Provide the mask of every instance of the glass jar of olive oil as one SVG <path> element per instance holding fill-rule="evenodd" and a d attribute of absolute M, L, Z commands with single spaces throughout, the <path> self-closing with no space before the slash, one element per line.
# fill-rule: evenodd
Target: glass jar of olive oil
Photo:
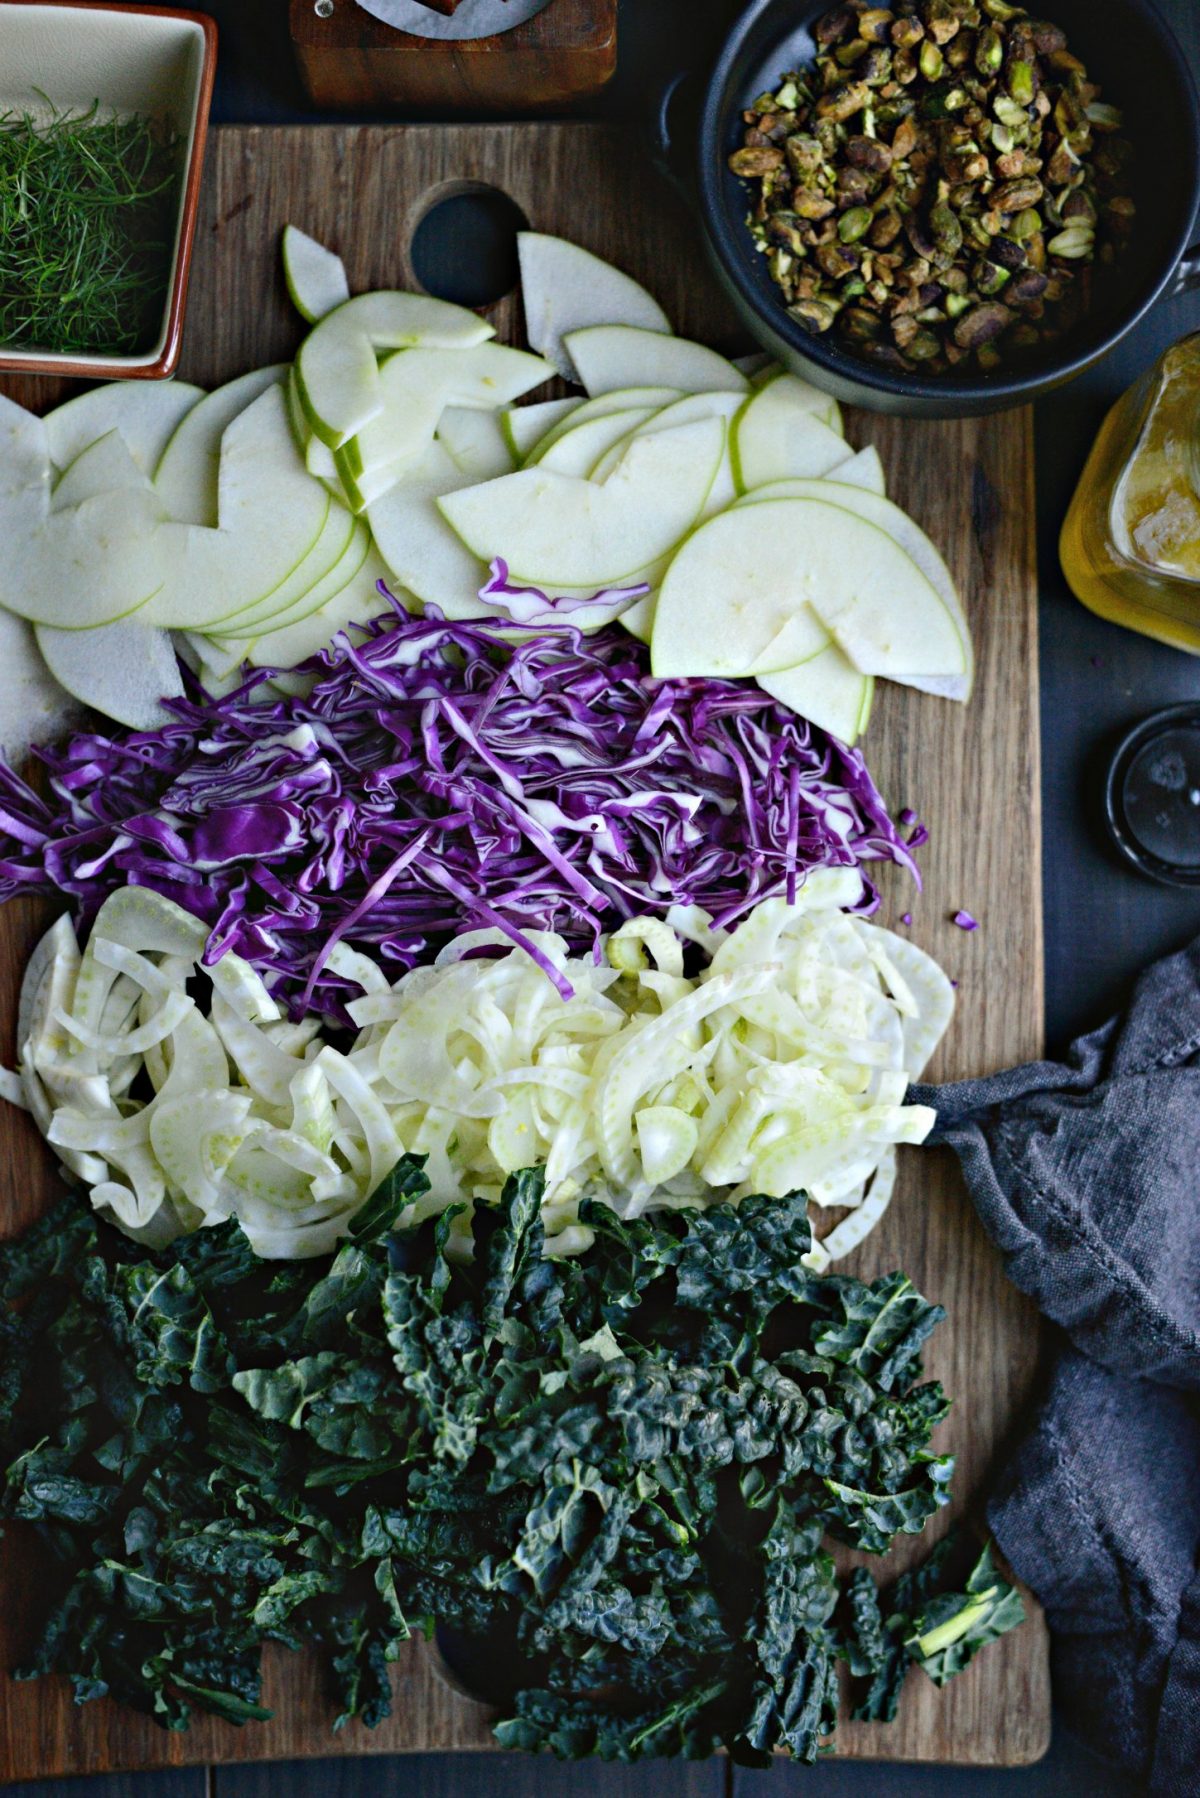
<path fill-rule="evenodd" d="M 1098 615 L 1195 654 L 1200 654 L 1200 332 L 1181 339 L 1111 410 L 1101 428 L 1064 523 L 1060 545 L 1063 570 L 1075 595 Z"/>

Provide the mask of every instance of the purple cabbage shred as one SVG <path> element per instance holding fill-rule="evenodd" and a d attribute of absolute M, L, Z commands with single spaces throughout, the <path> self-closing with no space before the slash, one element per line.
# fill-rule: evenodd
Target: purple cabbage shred
<path fill-rule="evenodd" d="M 645 582 L 624 588 L 605 589 L 591 596 L 551 597 L 542 589 L 522 587 L 511 582 L 509 565 L 500 557 L 490 565 L 490 579 L 480 591 L 480 599 L 513 623 L 523 626 L 541 627 L 555 625 L 574 616 L 598 611 L 606 614 L 606 621 L 611 621 L 651 590 Z"/>
<path fill-rule="evenodd" d="M 254 965 L 295 1016 L 310 1007 L 341 1023 L 357 987 L 325 966 L 337 941 L 373 956 L 394 979 L 466 928 L 493 927 L 529 947 L 526 932 L 555 929 L 582 951 L 626 917 L 690 902 L 729 926 L 768 895 L 794 895 L 809 868 L 897 862 L 920 881 L 912 854 L 857 752 L 780 707 L 754 686 L 709 679 L 652 679 L 647 650 L 618 627 L 587 635 L 561 624 L 514 644 L 512 623 L 412 618 L 381 588 L 391 605 L 355 644 L 344 635 L 302 667 L 315 682 L 308 697 L 281 696 L 258 670 L 234 693 L 216 700 L 197 689 L 170 704 L 174 722 L 150 732 L 80 732 L 56 749 L 39 751 L 48 799 L 0 762 L 0 899 L 24 892 L 64 894 L 84 929 L 109 893 L 133 883 L 175 899 L 209 926 L 208 964 L 233 949 Z M 875 910 L 879 897 L 864 873 L 863 913 Z"/>

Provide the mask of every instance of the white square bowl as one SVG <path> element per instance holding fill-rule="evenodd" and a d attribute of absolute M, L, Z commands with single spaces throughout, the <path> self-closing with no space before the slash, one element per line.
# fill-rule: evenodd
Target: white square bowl
<path fill-rule="evenodd" d="M 47 98 L 57 111 L 85 111 L 98 101 L 102 113 L 142 113 L 168 124 L 182 145 L 183 161 L 167 295 L 158 337 L 151 348 L 137 356 L 83 352 L 58 353 L 0 343 L 0 370 L 92 378 L 164 378 L 173 372 L 179 355 L 216 53 L 216 27 L 208 16 L 165 8 L 59 0 L 0 0 L 0 112 L 45 114 Z"/>

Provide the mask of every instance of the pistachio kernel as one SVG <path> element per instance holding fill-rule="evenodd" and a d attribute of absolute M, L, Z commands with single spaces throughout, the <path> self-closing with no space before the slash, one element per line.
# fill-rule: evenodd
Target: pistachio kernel
<path fill-rule="evenodd" d="M 873 221 L 873 212 L 869 206 L 858 206 L 845 212 L 838 218 L 837 229 L 838 236 L 843 244 L 853 243 L 865 235 L 870 228 Z"/>
<path fill-rule="evenodd" d="M 760 177 L 784 166 L 785 161 L 784 152 L 774 146 L 744 146 L 729 157 L 729 166 L 732 173 L 742 178 Z"/>

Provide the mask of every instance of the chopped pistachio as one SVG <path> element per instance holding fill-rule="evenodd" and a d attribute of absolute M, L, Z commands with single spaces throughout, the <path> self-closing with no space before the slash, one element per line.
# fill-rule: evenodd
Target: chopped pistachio
<path fill-rule="evenodd" d="M 777 146 L 748 146 L 737 151 L 730 157 L 729 166 L 734 174 L 743 178 L 760 177 L 784 166 L 784 153 Z"/>
<path fill-rule="evenodd" d="M 906 352 L 910 359 L 918 361 L 928 361 L 940 354 L 941 347 L 940 339 L 930 330 L 918 330 L 907 345 Z"/>
<path fill-rule="evenodd" d="M 1028 117 L 1025 107 L 1020 105 L 1007 94 L 998 94 L 993 101 L 992 110 L 999 121 L 1013 129 L 1019 129 L 1028 125 Z"/>
<path fill-rule="evenodd" d="M 994 261 L 985 259 L 977 266 L 975 286 L 980 293 L 989 296 L 997 294 L 1007 285 L 1011 278 L 1010 271 Z"/>
<path fill-rule="evenodd" d="M 1008 91 L 1013 101 L 1023 107 L 1032 104 L 1036 90 L 1034 69 L 1032 64 L 1024 60 L 1016 60 L 1010 66 L 1007 78 Z"/>
<path fill-rule="evenodd" d="M 1037 205 L 1043 197 L 1044 189 L 1042 181 L 1034 174 L 1005 182 L 995 190 L 991 197 L 993 206 L 1001 212 L 1008 214 L 1021 212 Z"/>
<path fill-rule="evenodd" d="M 869 206 L 854 207 L 842 214 L 838 220 L 837 229 L 838 235 L 843 244 L 853 243 L 866 234 L 870 228 L 873 220 L 873 213 Z"/>
<path fill-rule="evenodd" d="M 922 113 L 926 118 L 935 120 L 945 118 L 962 109 L 969 103 L 970 96 L 967 88 L 952 84 L 930 92 L 922 104 Z"/>
<path fill-rule="evenodd" d="M 947 203 L 943 202 L 933 208 L 930 214 L 930 223 L 938 256 L 952 263 L 962 246 L 963 238 L 963 227 L 954 211 Z"/>
<path fill-rule="evenodd" d="M 999 71 L 1003 61 L 1003 41 L 998 31 L 993 27 L 989 27 L 980 33 L 975 45 L 975 65 L 979 73 L 985 77 Z"/>
<path fill-rule="evenodd" d="M 921 74 L 929 81 L 936 81 L 941 77 L 944 67 L 944 60 L 941 49 L 931 38 L 922 43 L 918 57 L 918 63 Z"/>
<path fill-rule="evenodd" d="M 1114 106 L 1097 101 L 1093 101 L 1085 107 L 1086 118 L 1091 125 L 1104 132 L 1114 132 L 1120 129 L 1122 122 L 1122 112 Z"/>
<path fill-rule="evenodd" d="M 1052 341 L 1082 318 L 1091 298 L 1091 265 L 1105 270 L 1128 240 L 1136 210 L 1124 190 L 1130 146 L 1120 134 L 1121 111 L 1104 99 L 1057 24 L 1035 20 L 1007 0 L 896 0 L 896 6 L 846 0 L 817 20 L 815 67 L 787 73 L 742 116 L 745 135 L 729 166 L 754 185 L 755 203 L 747 225 L 796 322 L 810 332 L 835 330 L 862 354 L 887 367 L 917 369 L 930 379 L 967 359 L 991 369 L 1013 351 Z"/>
<path fill-rule="evenodd" d="M 829 330 L 834 323 L 837 315 L 837 308 L 826 300 L 806 299 L 788 307 L 789 316 L 810 333 L 820 334 Z"/>
<path fill-rule="evenodd" d="M 1094 245 L 1094 229 L 1083 222 L 1073 223 L 1055 236 L 1045 245 L 1050 255 L 1072 260 L 1090 256 Z"/>
<path fill-rule="evenodd" d="M 954 338 L 960 348 L 975 349 L 1001 335 L 1012 321 L 1013 315 L 1007 307 L 998 302 L 986 302 L 964 313 L 955 323 Z"/>
<path fill-rule="evenodd" d="M 873 43 L 882 44 L 888 40 L 894 16 L 888 8 L 870 8 L 860 14 L 857 21 L 857 29 L 860 36 Z"/>

